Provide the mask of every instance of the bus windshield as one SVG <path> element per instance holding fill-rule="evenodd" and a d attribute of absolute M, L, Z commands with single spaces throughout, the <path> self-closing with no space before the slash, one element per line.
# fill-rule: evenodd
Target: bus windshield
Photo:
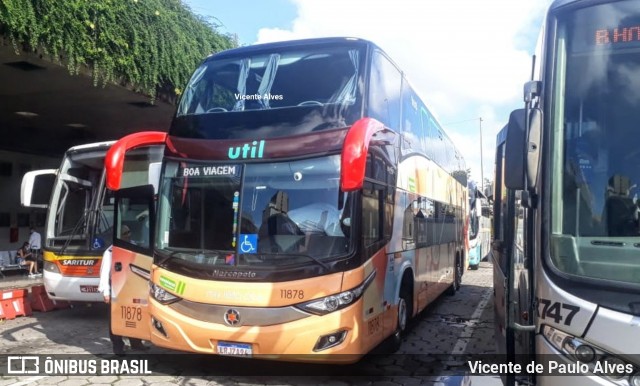
<path fill-rule="evenodd" d="M 297 161 L 250 164 L 191 163 L 168 161 L 163 176 L 159 212 L 169 214 L 159 218 L 156 246 L 160 255 L 189 262 L 189 266 L 198 265 L 205 271 L 221 265 L 267 267 L 301 264 L 312 264 L 346 255 L 351 249 L 349 236 L 350 214 L 343 209 L 345 197 L 339 190 L 340 159 L 338 155 Z"/>
<path fill-rule="evenodd" d="M 114 207 L 114 193 L 104 188 L 104 163 L 105 155 L 111 143 L 106 142 L 97 144 L 83 145 L 67 152 L 63 160 L 52 193 L 45 232 L 46 247 L 61 253 L 74 254 L 82 252 L 91 252 L 96 255 L 101 255 L 103 250 L 112 242 Z M 143 185 L 149 182 L 149 163 L 160 160 L 165 146 L 150 146 L 152 147 L 134 149 L 127 154 L 122 174 L 122 187 Z"/>
<path fill-rule="evenodd" d="M 94 202 L 98 201 L 103 176 L 104 156 L 104 150 L 100 150 L 74 153 L 67 153 L 59 171 L 58 177 L 53 191 L 46 229 L 47 246 L 51 248 L 65 248 L 72 247 L 89 248 L 88 242 L 90 234 L 88 217 Z M 104 232 L 111 227 L 113 220 L 113 205 L 102 210 L 98 224 L 98 233 Z"/>
<path fill-rule="evenodd" d="M 469 239 L 471 240 L 475 239 L 478 235 L 480 230 L 480 216 L 477 209 L 476 205 L 480 205 L 479 199 L 473 199 L 470 205 L 470 211 L 469 234 Z"/>
<path fill-rule="evenodd" d="M 552 180 L 551 259 L 556 268 L 566 273 L 579 276 L 640 285 L 640 261 L 638 257 L 640 238 L 639 216 L 640 150 L 637 139 L 637 124 L 640 120 L 640 35 L 640 16 L 635 2 L 623 1 L 593 6 L 559 15 L 556 34 L 552 96 L 555 107 L 552 112 Z"/>
<path fill-rule="evenodd" d="M 175 136 L 214 139 L 243 138 L 251 136 L 274 137 L 347 126 L 357 119 L 360 113 L 363 64 L 365 52 L 360 44 L 347 45 L 341 44 L 309 47 L 295 46 L 264 53 L 253 51 L 244 55 L 240 52 L 210 58 L 197 69 L 186 87 L 178 107 L 170 134 Z"/>

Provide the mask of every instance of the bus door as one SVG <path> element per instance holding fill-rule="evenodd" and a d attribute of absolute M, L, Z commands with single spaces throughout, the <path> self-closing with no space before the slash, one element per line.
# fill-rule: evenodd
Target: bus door
<path fill-rule="evenodd" d="M 513 330 L 508 328 L 509 323 L 508 314 L 509 281 L 510 265 L 509 257 L 512 243 L 508 242 L 512 239 L 511 233 L 512 229 L 508 224 L 509 207 L 513 205 L 513 201 L 509 202 L 506 188 L 504 184 L 504 158 L 505 142 L 498 141 L 496 152 L 496 156 L 494 184 L 494 220 L 493 229 L 494 239 L 492 243 L 491 259 L 493 270 L 494 335 L 498 354 L 502 356 L 507 355 L 506 360 L 511 361 L 515 359 L 514 341 Z M 514 385 L 515 381 L 512 376 L 507 376 L 503 381 L 505 385 Z"/>
<path fill-rule="evenodd" d="M 533 360 L 534 348 L 533 281 L 533 262 L 534 252 L 533 243 L 534 237 L 531 210 L 525 205 L 528 196 L 526 191 L 520 190 L 524 183 L 524 160 L 522 156 L 524 145 L 524 130 L 522 126 L 523 118 L 512 113 L 509 124 L 501 135 L 497 145 L 494 212 L 494 241 L 492 247 L 492 257 L 494 265 L 494 308 L 496 327 L 495 335 L 499 354 L 506 355 L 506 360 L 513 363 L 519 363 L 524 366 Z M 529 383 L 532 379 L 518 379 L 513 375 L 507 375 L 502 378 L 505 385 L 513 385 L 517 382 Z"/>
<path fill-rule="evenodd" d="M 153 231 L 155 222 L 154 189 L 153 185 L 147 185 L 122 189 L 115 192 L 114 235 L 114 244 L 112 250 L 112 260 L 111 283 L 112 288 L 111 309 L 111 327 L 113 333 L 122 336 L 138 338 L 149 341 L 151 324 L 148 305 L 149 282 L 151 275 L 151 268 L 153 261 Z"/>
<path fill-rule="evenodd" d="M 530 223 L 531 217 L 530 210 L 522 204 L 523 191 L 508 191 L 507 197 L 510 202 L 509 206 L 513 206 L 513 216 L 508 226 L 512 227 L 513 231 L 510 250 L 508 256 L 507 299 L 509 306 L 507 310 L 507 325 L 513 337 L 514 360 L 524 365 L 534 360 L 534 337 L 533 290 L 533 249 L 531 244 L 534 240 Z M 531 379 L 518 380 L 523 384 L 531 384 Z"/>

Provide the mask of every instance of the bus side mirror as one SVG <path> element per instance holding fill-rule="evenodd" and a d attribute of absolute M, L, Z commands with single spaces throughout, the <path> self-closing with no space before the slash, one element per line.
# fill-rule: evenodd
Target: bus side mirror
<path fill-rule="evenodd" d="M 527 172 L 526 176 L 527 180 L 527 187 L 532 190 L 536 188 L 538 174 L 540 167 L 540 150 L 542 139 L 542 111 L 538 108 L 534 108 L 530 110 L 529 117 L 529 128 L 527 145 L 526 168 Z"/>
<path fill-rule="evenodd" d="M 28 171 L 23 177 L 21 184 L 20 197 L 21 205 L 30 208 L 48 208 L 50 198 L 58 171 L 57 169 L 47 169 L 45 170 Z"/>
<path fill-rule="evenodd" d="M 525 109 L 516 109 L 510 115 L 507 130 L 504 160 L 504 181 L 506 188 L 514 190 L 523 190 L 525 178 L 525 152 Z"/>
<path fill-rule="evenodd" d="M 157 194 L 159 189 L 159 184 L 161 172 L 161 168 L 162 164 L 161 162 L 154 162 L 149 164 L 148 173 L 148 184 L 153 186 L 154 194 Z"/>

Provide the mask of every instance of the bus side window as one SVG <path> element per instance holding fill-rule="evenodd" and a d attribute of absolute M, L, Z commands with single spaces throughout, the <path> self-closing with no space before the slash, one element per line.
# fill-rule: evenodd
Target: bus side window
<path fill-rule="evenodd" d="M 381 184 L 365 181 L 362 192 L 362 232 L 364 241 L 364 245 L 367 250 L 366 254 L 368 258 L 373 253 L 381 248 L 383 243 L 388 241 L 391 235 L 392 223 L 391 216 L 387 213 L 391 213 L 393 205 L 387 205 L 385 201 L 386 193 L 386 187 Z"/>
<path fill-rule="evenodd" d="M 394 64 L 389 61 L 384 55 L 379 52 L 374 52 L 373 67 L 371 70 L 371 75 L 369 97 L 369 108 L 371 117 L 378 120 L 388 127 L 397 130 L 400 128 L 400 96 L 402 79 L 401 74 Z"/>
<path fill-rule="evenodd" d="M 403 134 L 403 140 L 401 150 L 403 154 L 409 154 L 415 152 L 425 153 L 424 140 L 424 123 L 421 119 L 420 111 L 421 104 L 418 97 L 416 96 L 409 83 L 403 78 L 402 96 Z"/>

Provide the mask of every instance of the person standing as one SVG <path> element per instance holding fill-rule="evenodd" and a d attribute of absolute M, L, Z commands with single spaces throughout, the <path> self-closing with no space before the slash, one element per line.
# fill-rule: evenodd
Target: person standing
<path fill-rule="evenodd" d="M 106 304 L 110 304 L 111 297 L 112 293 L 111 288 L 111 282 L 112 252 L 113 244 L 106 249 L 103 255 L 100 270 L 100 280 L 98 290 L 102 295 Z M 125 354 L 125 344 L 122 336 L 113 334 L 111 322 L 111 309 L 110 307 L 109 318 L 109 332 L 114 354 L 121 356 Z M 142 351 L 148 350 L 148 347 L 144 345 L 140 339 L 134 338 L 128 338 L 131 346 L 131 350 Z M 131 236 L 131 231 L 125 224 L 122 228 L 122 232 L 121 239 L 125 241 L 129 241 Z"/>
<path fill-rule="evenodd" d="M 29 243 L 29 248 L 31 251 L 33 258 L 36 263 L 36 269 L 40 261 L 41 241 L 41 235 L 32 226 L 30 229 L 30 235 L 28 243 Z"/>

